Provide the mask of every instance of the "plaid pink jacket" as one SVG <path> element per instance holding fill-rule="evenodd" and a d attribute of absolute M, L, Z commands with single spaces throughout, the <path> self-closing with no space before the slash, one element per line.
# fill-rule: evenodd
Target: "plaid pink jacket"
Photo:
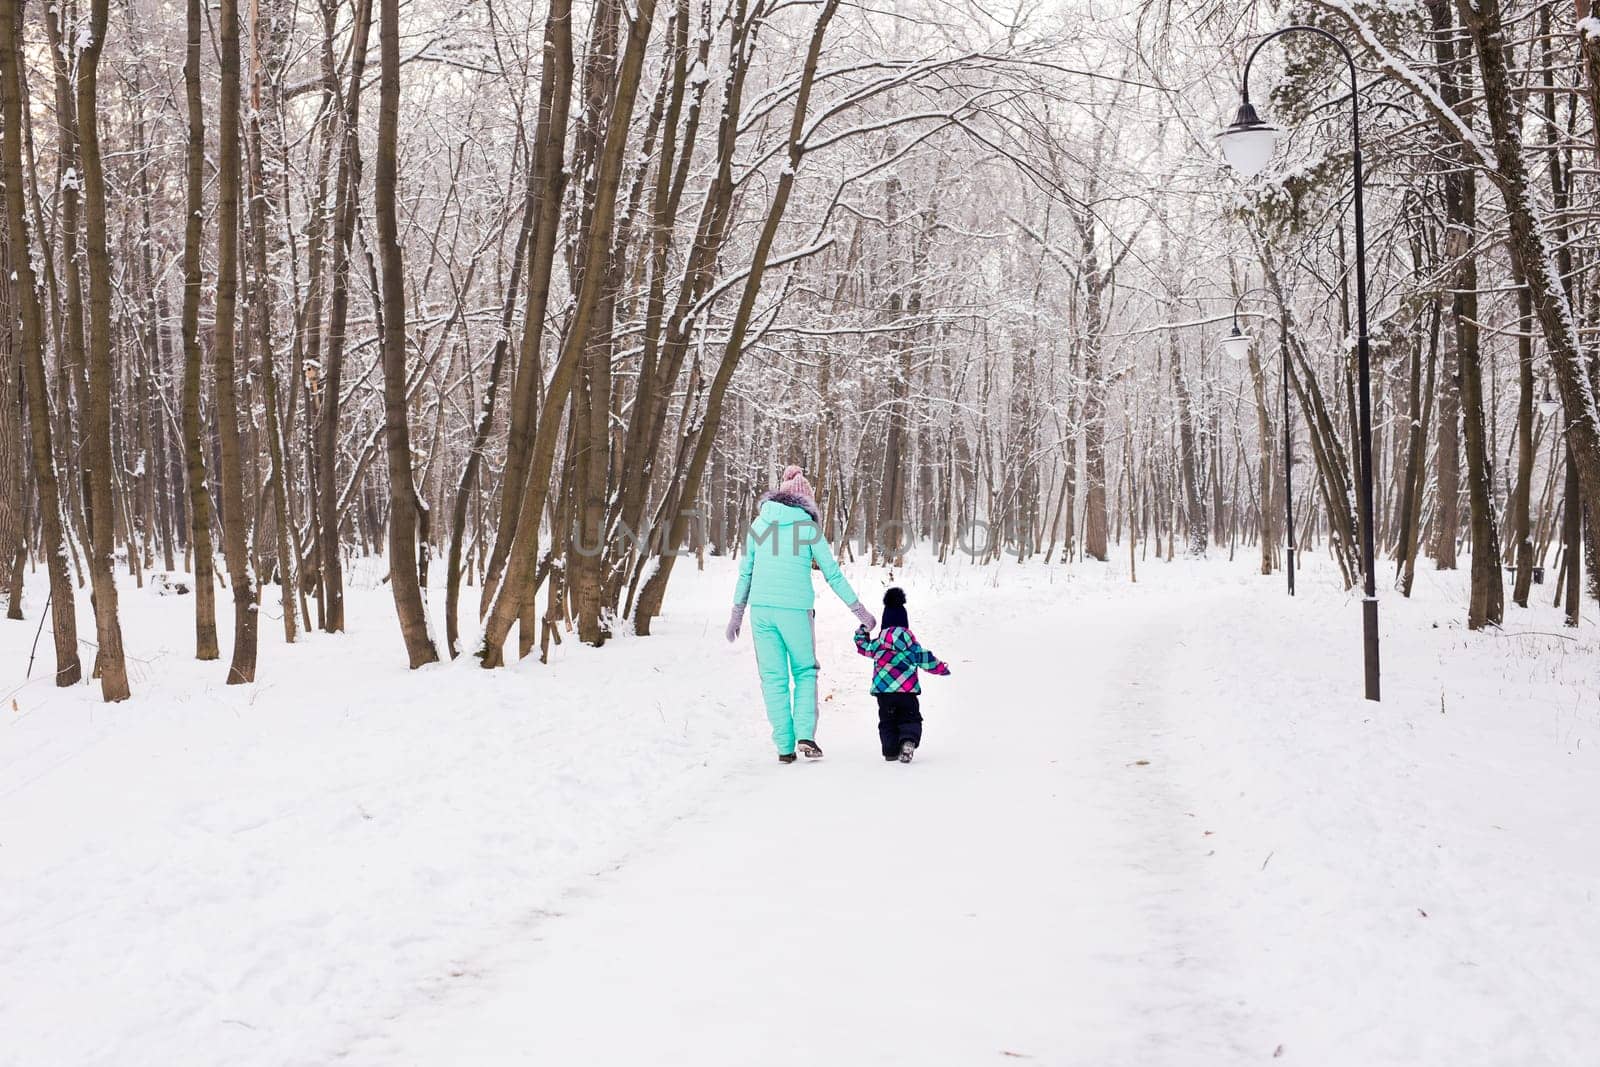
<path fill-rule="evenodd" d="M 865 626 L 856 631 L 855 640 L 858 653 L 873 658 L 874 670 L 870 692 L 874 694 L 905 693 L 920 694 L 918 670 L 922 669 L 936 675 L 950 674 L 948 666 L 919 644 L 909 629 L 901 627 L 888 627 L 875 638 Z"/>

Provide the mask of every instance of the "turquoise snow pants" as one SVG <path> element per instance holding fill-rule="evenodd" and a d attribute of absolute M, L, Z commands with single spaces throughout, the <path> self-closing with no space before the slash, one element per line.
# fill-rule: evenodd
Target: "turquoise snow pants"
<path fill-rule="evenodd" d="M 773 741 L 780 755 L 793 754 L 797 740 L 814 740 L 817 718 L 816 678 L 818 669 L 815 653 L 812 612 L 806 609 L 753 606 L 751 610 L 752 635 L 767 713 L 771 724 Z"/>

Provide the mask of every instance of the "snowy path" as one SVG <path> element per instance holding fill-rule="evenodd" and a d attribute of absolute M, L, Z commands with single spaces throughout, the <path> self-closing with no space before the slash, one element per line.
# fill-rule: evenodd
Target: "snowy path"
<path fill-rule="evenodd" d="M 952 659 L 956 675 L 925 684 L 925 750 L 911 767 L 885 763 L 875 749 L 870 697 L 838 693 L 820 732 L 830 755 L 817 765 L 763 766 L 737 776 L 630 862 L 600 878 L 487 967 L 481 982 L 459 989 L 364 1044 L 352 1060 L 377 1063 L 917 1064 L 971 1064 L 1023 1057 L 1046 1063 L 1107 1063 L 1135 1051 L 1162 1052 L 1155 1062 L 1228 1062 L 1238 1045 L 1226 1011 L 1205 999 L 1204 962 L 1187 957 L 1200 908 L 1199 871 L 1163 830 L 1183 814 L 1155 771 L 1169 698 L 1141 650 L 1171 637 L 1147 612 L 1125 611 L 1035 628 L 1001 628 L 954 648 L 950 620 L 936 616 L 923 629 L 929 644 Z M 1062 647 L 1092 650 L 1056 687 L 1040 684 Z M 852 690 L 864 672 L 846 663 Z"/>
<path fill-rule="evenodd" d="M 1600 626 L 1565 632 L 1547 603 L 1482 636 L 1463 630 L 1464 573 L 1420 575 L 1417 600 L 1384 599 L 1384 704 L 1359 696 L 1359 607 L 1327 568 L 1308 567 L 1297 599 L 1240 565 L 1151 562 L 1134 585 L 1112 568 L 920 568 L 903 575 L 917 632 L 957 673 L 927 681 L 925 749 L 909 768 L 877 755 L 874 708 L 839 605 L 821 605 L 824 762 L 780 768 L 766 747 L 750 647 L 719 640 L 733 573 L 724 560 L 687 574 L 657 637 L 561 649 L 553 662 L 485 673 L 469 661 L 406 672 L 384 587 L 356 589 L 351 634 L 264 645 L 260 686 L 223 687 L 218 666 L 187 659 L 188 602 L 129 589 L 129 647 L 141 669 L 137 700 L 106 709 L 93 692 L 0 678 L 0 983 L 0 1067 L 205 1067 L 840 1064 L 1224 1067 L 1267 1061 L 1313 1067 L 1501 1067 L 1590 1063 L 1600 1038 L 1600 851 Z M 0 626 L 0 663 L 25 663 L 32 624 Z M 857 566 L 851 578 L 875 601 L 885 576 Z"/>

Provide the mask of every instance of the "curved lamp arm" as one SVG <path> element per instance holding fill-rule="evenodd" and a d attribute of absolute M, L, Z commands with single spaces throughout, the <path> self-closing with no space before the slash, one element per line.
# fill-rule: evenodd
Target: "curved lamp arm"
<path fill-rule="evenodd" d="M 1239 323 L 1238 318 L 1245 299 L 1252 295 L 1269 291 L 1265 286 L 1252 286 L 1239 293 L 1234 302 L 1233 315 L 1233 325 L 1235 332 L 1239 332 Z M 1264 319 L 1270 317 L 1265 315 L 1259 316 Z"/>
<path fill-rule="evenodd" d="M 1331 41 L 1345 58 L 1351 76 L 1352 96 L 1358 91 L 1358 76 L 1352 54 L 1340 37 L 1325 29 L 1313 25 L 1296 24 L 1273 31 L 1262 38 L 1250 52 L 1244 66 L 1241 81 L 1241 103 L 1250 104 L 1250 98 L 1248 89 L 1250 69 L 1257 55 L 1266 44 L 1289 33 L 1303 32 L 1315 34 Z"/>

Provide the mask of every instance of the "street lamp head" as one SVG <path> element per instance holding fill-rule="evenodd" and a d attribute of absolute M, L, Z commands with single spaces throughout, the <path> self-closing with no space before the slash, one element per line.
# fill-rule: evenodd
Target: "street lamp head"
<path fill-rule="evenodd" d="M 1222 340 L 1221 346 L 1226 354 L 1235 361 L 1241 361 L 1248 355 L 1251 342 L 1250 334 L 1241 331 L 1236 321 L 1228 336 Z"/>
<path fill-rule="evenodd" d="M 1224 156 L 1228 164 L 1245 177 L 1253 177 L 1261 173 L 1270 163 L 1279 133 L 1278 129 L 1262 121 L 1247 98 L 1240 105 L 1233 123 L 1217 135 Z"/>
<path fill-rule="evenodd" d="M 1558 404 L 1551 392 L 1550 384 L 1548 377 L 1544 382 L 1542 395 L 1538 403 L 1538 409 L 1541 415 L 1546 419 L 1552 418 L 1558 410 Z"/>

